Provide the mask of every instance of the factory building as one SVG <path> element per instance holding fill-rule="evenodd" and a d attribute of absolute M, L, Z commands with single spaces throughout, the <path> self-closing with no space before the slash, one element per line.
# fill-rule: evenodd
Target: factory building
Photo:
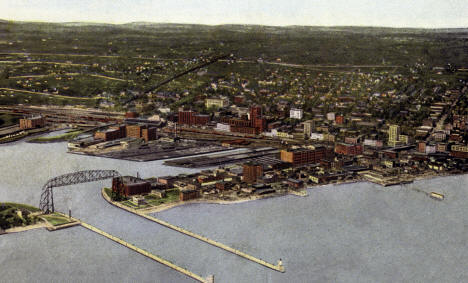
<path fill-rule="evenodd" d="M 45 118 L 40 115 L 36 116 L 30 116 L 20 119 L 20 129 L 29 129 L 40 128 L 45 126 Z"/>
<path fill-rule="evenodd" d="M 356 155 L 361 155 L 363 151 L 363 150 L 361 145 L 342 143 L 337 143 L 335 146 L 335 153 L 345 155 L 355 156 Z"/>
<path fill-rule="evenodd" d="M 130 176 L 126 176 L 119 178 L 113 178 L 112 183 L 112 190 L 115 192 L 121 190 L 122 194 L 128 197 L 133 195 L 140 194 L 146 194 L 151 192 L 151 183 L 142 179 L 136 177 Z"/>
<path fill-rule="evenodd" d="M 189 111 L 179 111 L 178 114 L 178 124 L 195 125 L 205 125 L 210 121 L 210 117 L 209 115 L 199 114 L 196 112 L 191 110 Z"/>
<path fill-rule="evenodd" d="M 151 140 L 155 140 L 157 137 L 157 128 L 155 127 L 150 127 L 147 125 L 127 125 L 126 128 L 126 136 L 128 137 L 137 138 L 141 138 L 145 140 L 147 142 Z"/>
<path fill-rule="evenodd" d="M 280 154 L 281 156 L 281 160 L 287 162 L 291 163 L 294 165 L 300 165 L 314 163 L 319 163 L 321 160 L 331 156 L 332 155 L 331 150 L 329 150 L 325 147 L 317 147 L 314 149 L 308 149 L 304 148 L 289 150 L 282 150 Z"/>
<path fill-rule="evenodd" d="M 94 135 L 94 139 L 98 140 L 109 141 L 119 139 L 126 137 L 126 129 L 125 125 L 120 125 L 122 126 L 113 127 L 109 127 L 111 128 L 101 131 L 96 131 Z"/>

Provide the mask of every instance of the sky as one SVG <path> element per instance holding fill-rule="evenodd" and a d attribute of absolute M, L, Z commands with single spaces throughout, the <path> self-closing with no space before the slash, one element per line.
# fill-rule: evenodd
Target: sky
<path fill-rule="evenodd" d="M 220 24 L 254 24 L 280 26 L 295 25 L 326 26 L 374 26 L 397 27 L 445 28 L 454 27 L 468 27 L 468 0 L 285 0 L 152 0 L 36 0 L 0 0 L 0 19 L 24 21 L 59 22 L 92 22 L 117 24 L 142 21 L 160 23 L 189 23 L 215 25 Z"/>

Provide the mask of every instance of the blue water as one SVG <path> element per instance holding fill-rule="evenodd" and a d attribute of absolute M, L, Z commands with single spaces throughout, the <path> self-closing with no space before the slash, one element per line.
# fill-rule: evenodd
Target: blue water
<path fill-rule="evenodd" d="M 310 189 L 308 197 L 288 196 L 230 205 L 196 204 L 183 206 L 159 213 L 155 216 L 211 238 L 273 263 L 282 257 L 287 273 L 279 273 L 116 208 L 105 202 L 100 195 L 100 187 L 110 185 L 110 180 L 61 188 L 55 191 L 57 209 L 64 211 L 71 209 L 73 215 L 112 234 L 172 261 L 202 276 L 215 275 L 216 282 L 468 282 L 467 262 L 468 216 L 468 174 L 416 182 L 404 187 L 398 186 L 385 188 L 369 183 L 324 186 Z M 42 229 L 0 236 L 0 282 L 194 282 L 194 280 L 148 259 L 81 227 L 52 232 Z M 65 143 L 51 144 L 16 144 L 0 147 L 0 200 L 38 204 L 41 186 L 51 177 L 78 170 L 93 169 L 115 169 L 124 174 L 137 174 L 147 177 L 197 171 L 163 166 L 161 161 L 142 163 L 65 154 Z M 436 201 L 411 188 L 445 193 L 445 201 Z"/>

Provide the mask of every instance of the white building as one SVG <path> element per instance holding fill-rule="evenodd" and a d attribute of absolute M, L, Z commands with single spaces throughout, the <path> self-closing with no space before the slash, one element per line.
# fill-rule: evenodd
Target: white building
<path fill-rule="evenodd" d="M 425 149 L 426 154 L 435 153 L 436 153 L 437 149 L 435 145 L 427 145 Z"/>
<path fill-rule="evenodd" d="M 217 123 L 216 126 L 215 130 L 219 131 L 223 131 L 230 132 L 230 126 L 229 124 L 221 123 Z"/>
<path fill-rule="evenodd" d="M 366 146 L 377 147 L 381 147 L 383 146 L 383 142 L 380 140 L 365 139 L 363 144 Z"/>
<path fill-rule="evenodd" d="M 335 113 L 333 112 L 329 112 L 331 113 L 327 113 L 327 120 L 331 121 L 335 121 Z"/>
<path fill-rule="evenodd" d="M 171 109 L 167 107 L 161 107 L 157 109 L 162 113 L 165 113 L 166 114 L 172 111 L 171 110 Z"/>
<path fill-rule="evenodd" d="M 310 139 L 313 140 L 320 140 L 320 141 L 324 139 L 324 135 L 321 133 L 311 133 Z"/>
<path fill-rule="evenodd" d="M 296 119 L 300 119 L 299 120 L 303 118 L 303 111 L 302 109 L 292 108 L 290 110 L 290 118 Z"/>

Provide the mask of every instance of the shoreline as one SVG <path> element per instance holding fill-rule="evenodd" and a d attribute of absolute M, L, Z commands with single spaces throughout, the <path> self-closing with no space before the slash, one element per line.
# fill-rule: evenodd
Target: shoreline
<path fill-rule="evenodd" d="M 42 228 L 47 228 L 48 226 L 46 222 L 44 221 L 40 221 L 42 222 L 26 226 L 20 226 L 11 228 L 4 230 L 5 234 L 10 234 L 28 231 L 30 230 Z"/>
<path fill-rule="evenodd" d="M 185 205 L 194 204 L 211 204 L 226 205 L 237 204 L 254 201 L 271 198 L 282 197 L 290 195 L 294 196 L 305 197 L 309 196 L 308 191 L 316 188 L 328 186 L 337 186 L 358 183 L 369 183 L 377 185 L 383 188 L 397 186 L 404 186 L 404 183 L 389 186 L 385 186 L 362 179 L 358 179 L 356 180 L 349 180 L 340 182 L 324 184 L 319 184 L 303 188 L 300 192 L 292 191 L 270 195 L 258 196 L 250 196 L 252 197 L 236 200 L 222 200 L 198 199 L 186 201 L 179 201 L 148 208 L 135 209 L 113 201 L 109 198 L 102 187 L 101 192 L 102 197 L 110 204 L 136 214 L 142 213 L 143 214 L 149 214 L 162 212 L 174 208 Z M 432 175 L 415 177 L 411 182 L 429 180 L 437 178 L 465 175 L 468 173 L 460 173 L 458 174 L 454 174 Z"/>
<path fill-rule="evenodd" d="M 137 213 L 149 214 L 156 213 L 168 210 L 176 207 L 185 205 L 190 204 L 214 204 L 225 205 L 236 204 L 259 200 L 270 198 L 279 197 L 290 195 L 304 197 L 308 196 L 306 191 L 308 188 L 304 189 L 305 194 L 287 192 L 279 194 L 274 195 L 256 196 L 251 197 L 242 199 L 229 201 L 227 200 L 218 200 L 202 199 L 198 199 L 186 201 L 179 201 L 171 203 L 159 205 L 155 207 L 136 209 L 132 208 L 111 200 L 102 187 L 101 192 L 101 196 L 110 204 L 128 211 L 133 213 Z"/>

